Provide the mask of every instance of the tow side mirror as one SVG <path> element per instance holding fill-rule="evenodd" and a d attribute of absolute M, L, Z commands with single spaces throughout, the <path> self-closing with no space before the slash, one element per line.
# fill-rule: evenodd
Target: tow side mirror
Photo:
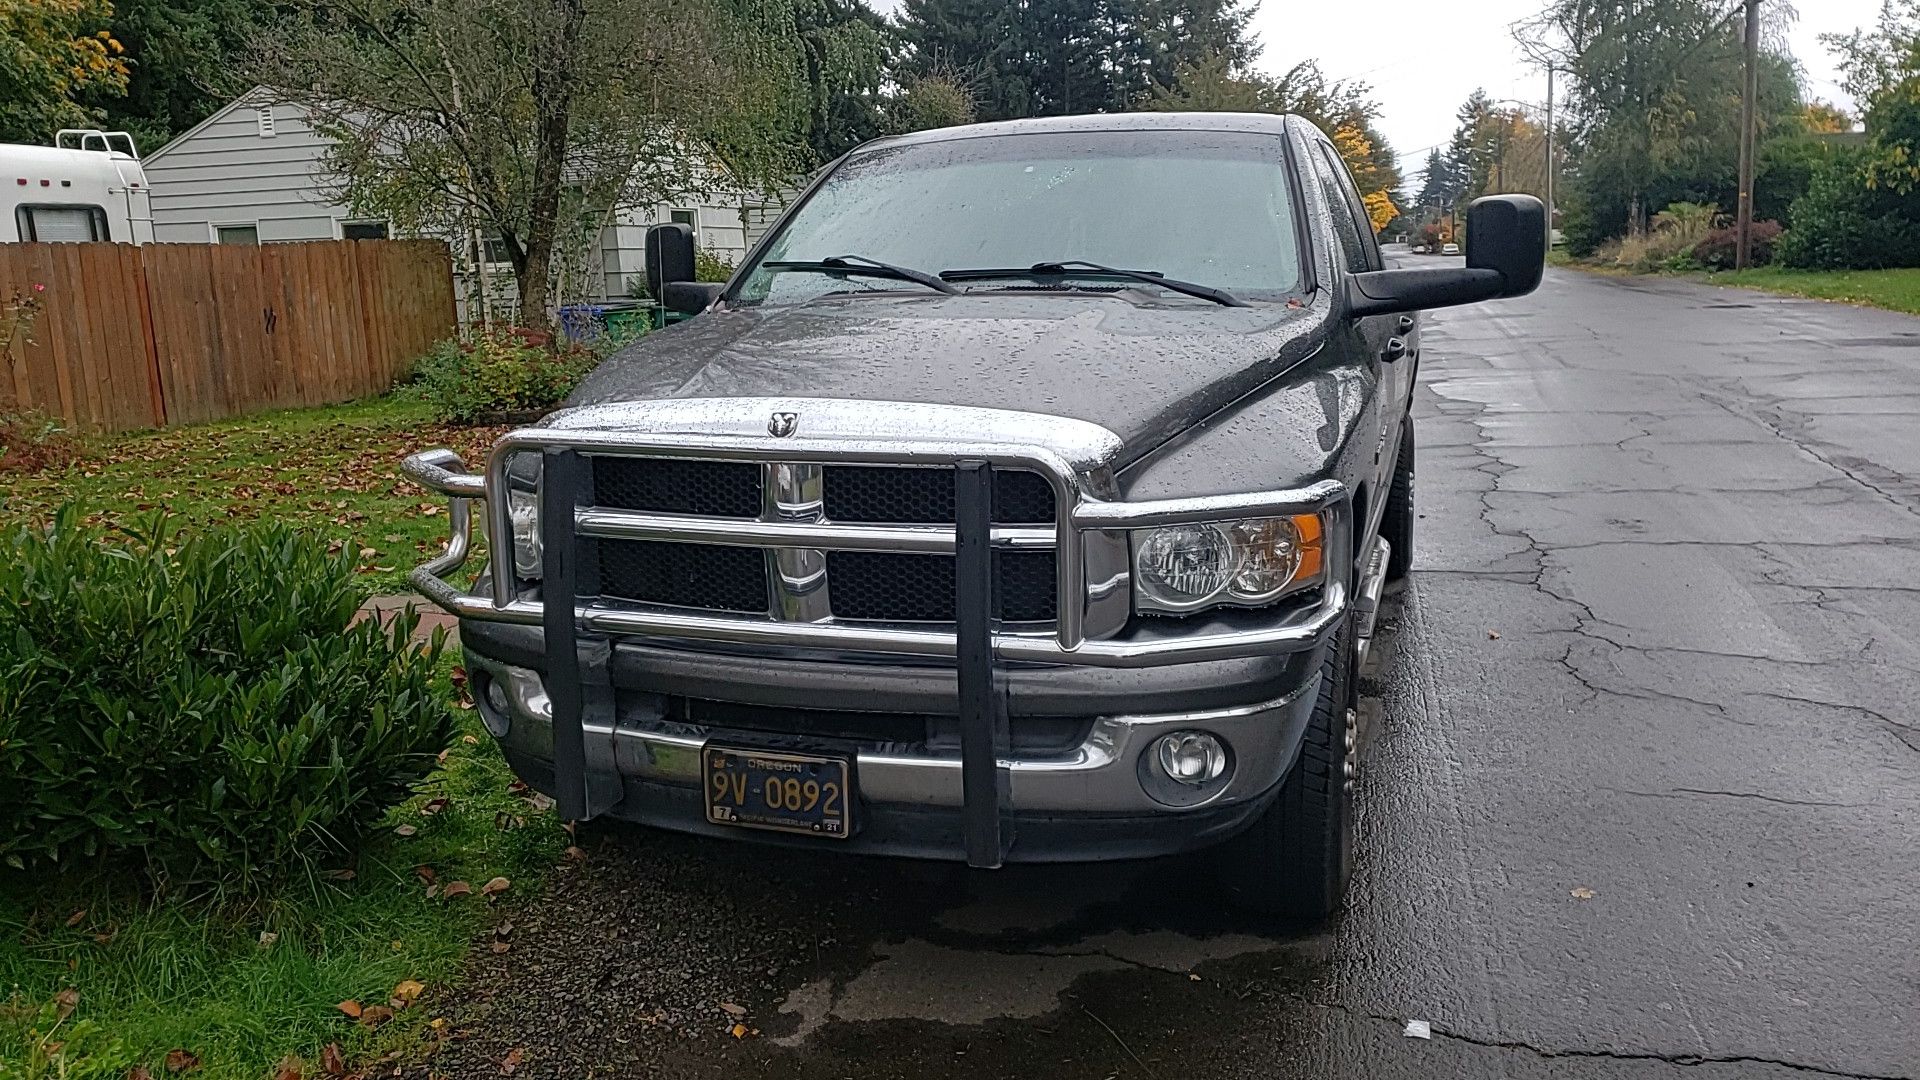
<path fill-rule="evenodd" d="M 694 241 L 693 228 L 683 223 L 671 223 L 650 227 L 645 234 L 645 256 L 648 293 L 656 300 L 665 303 L 668 284 L 682 282 L 693 282 L 695 278 Z"/>
<path fill-rule="evenodd" d="M 724 283 L 682 281 L 665 283 L 661 299 L 662 305 L 669 311 L 689 315 L 697 315 L 704 311 L 716 301 L 725 288 Z"/>
<path fill-rule="evenodd" d="M 1348 278 L 1348 312 L 1355 317 L 1398 313 L 1526 295 L 1538 287 L 1544 273 L 1547 246 L 1546 211 L 1539 199 L 1526 195 L 1499 195 L 1477 199 L 1468 210 L 1466 267 L 1387 270 L 1353 275 Z"/>

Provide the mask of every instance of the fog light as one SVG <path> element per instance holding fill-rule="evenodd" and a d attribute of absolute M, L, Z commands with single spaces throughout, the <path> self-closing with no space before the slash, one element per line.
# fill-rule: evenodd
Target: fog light
<path fill-rule="evenodd" d="M 1156 754 L 1159 768 L 1176 782 L 1194 786 L 1204 785 L 1216 779 L 1225 771 L 1226 763 L 1225 749 L 1217 738 L 1205 733 L 1190 732 L 1165 736 L 1156 743 Z"/>
<path fill-rule="evenodd" d="M 483 724 L 489 734 L 496 738 L 504 738 L 510 729 L 512 716 L 507 692 L 501 680 L 486 676 L 483 680 L 482 694 L 487 708 L 480 710 Z"/>
<path fill-rule="evenodd" d="M 1143 787 L 1155 800 L 1168 805 L 1183 807 L 1199 805 L 1210 800 L 1226 787 L 1232 764 L 1229 748 L 1223 740 L 1207 732 L 1187 731 L 1165 735 L 1154 741 L 1141 756 L 1138 771 Z"/>

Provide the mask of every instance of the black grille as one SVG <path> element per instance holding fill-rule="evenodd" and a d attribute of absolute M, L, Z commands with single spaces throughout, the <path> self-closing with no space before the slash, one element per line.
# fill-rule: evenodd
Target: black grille
<path fill-rule="evenodd" d="M 827 555 L 832 611 L 837 618 L 859 620 L 949 622 L 954 620 L 954 560 L 952 556 L 857 552 L 835 552 Z M 996 616 L 1010 622 L 1048 621 L 1056 618 L 1056 565 L 1053 551 L 994 552 L 994 566 L 999 586 Z"/>
<path fill-rule="evenodd" d="M 604 456 L 594 459 L 594 503 L 604 507 L 653 512 L 753 518 L 761 513 L 762 495 L 760 466 L 752 463 Z"/>
<path fill-rule="evenodd" d="M 600 589 L 604 596 L 634 601 L 747 613 L 764 613 L 769 609 L 765 557 L 761 549 L 644 541 L 599 541 Z"/>
<path fill-rule="evenodd" d="M 953 469 L 870 466 L 828 466 L 824 471 L 824 511 L 829 520 L 867 523 L 952 524 L 955 520 Z M 1054 494 L 1046 478 L 1031 471 L 995 470 L 993 521 L 1009 525 L 1047 525 L 1055 522 Z"/>

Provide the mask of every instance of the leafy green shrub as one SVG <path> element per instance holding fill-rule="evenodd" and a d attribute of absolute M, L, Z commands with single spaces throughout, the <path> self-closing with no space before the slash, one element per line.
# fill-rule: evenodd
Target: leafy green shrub
<path fill-rule="evenodd" d="M 59 419 L 35 410 L 0 411 L 0 474 L 33 472 L 64 467 L 82 455 L 81 444 Z"/>
<path fill-rule="evenodd" d="M 1715 270 L 1732 270 L 1736 265 L 1738 237 L 1736 228 L 1728 227 L 1714 230 L 1696 245 L 1692 252 L 1692 259 L 1704 268 Z M 1776 221 L 1756 221 L 1751 225 L 1749 251 L 1751 266 L 1766 266 L 1774 261 L 1775 247 L 1783 233 L 1783 227 Z"/>
<path fill-rule="evenodd" d="M 735 264 L 711 249 L 702 247 L 695 250 L 695 280 L 701 282 L 725 282 L 730 279 L 735 269 Z"/>
<path fill-rule="evenodd" d="M 85 527 L 70 506 L 46 528 L 23 525 L 1 538 L 0 583 L 0 863 L 28 872 L 139 861 L 158 883 L 205 885 L 232 896 L 258 892 L 296 870 L 310 872 L 348 852 L 354 840 L 431 769 L 452 731 L 452 713 L 430 685 L 441 644 L 412 644 L 413 618 L 354 623 L 359 602 L 353 551 L 328 554 L 325 539 L 273 524 L 190 533 L 159 515 L 120 536 Z"/>
<path fill-rule="evenodd" d="M 1920 207 L 1916 200 L 1887 189 L 1869 189 L 1862 171 L 1863 156 L 1857 153 L 1837 157 L 1816 172 L 1806 195 L 1793 204 L 1789 228 L 1776 250 L 1780 262 L 1791 267 L 1807 269 L 1881 269 L 1920 265 Z"/>
<path fill-rule="evenodd" d="M 433 407 L 440 420 L 469 424 L 493 414 L 510 414 L 542 411 L 559 403 L 600 360 L 600 353 L 579 344 L 562 345 L 558 350 L 507 330 L 476 336 L 471 342 L 443 341 L 419 361 L 415 368 L 413 392 Z"/>

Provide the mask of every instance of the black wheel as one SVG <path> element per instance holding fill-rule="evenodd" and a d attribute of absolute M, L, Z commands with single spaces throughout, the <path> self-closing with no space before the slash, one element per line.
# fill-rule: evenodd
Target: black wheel
<path fill-rule="evenodd" d="M 1414 548 L 1415 510 L 1414 497 L 1415 475 L 1415 434 L 1412 419 L 1409 415 L 1403 422 L 1403 432 L 1381 527 L 1381 535 L 1391 547 L 1386 576 L 1387 582 L 1403 583 L 1410 573 Z"/>
<path fill-rule="evenodd" d="M 1214 851 L 1217 878 L 1233 903 L 1266 914 L 1301 920 L 1321 920 L 1336 911 L 1342 902 L 1352 865 L 1352 797 L 1350 777 L 1356 749 L 1357 684 L 1350 622 L 1334 636 L 1322 661 L 1318 694 L 1298 759 L 1284 779 L 1277 799 L 1248 829 Z"/>

